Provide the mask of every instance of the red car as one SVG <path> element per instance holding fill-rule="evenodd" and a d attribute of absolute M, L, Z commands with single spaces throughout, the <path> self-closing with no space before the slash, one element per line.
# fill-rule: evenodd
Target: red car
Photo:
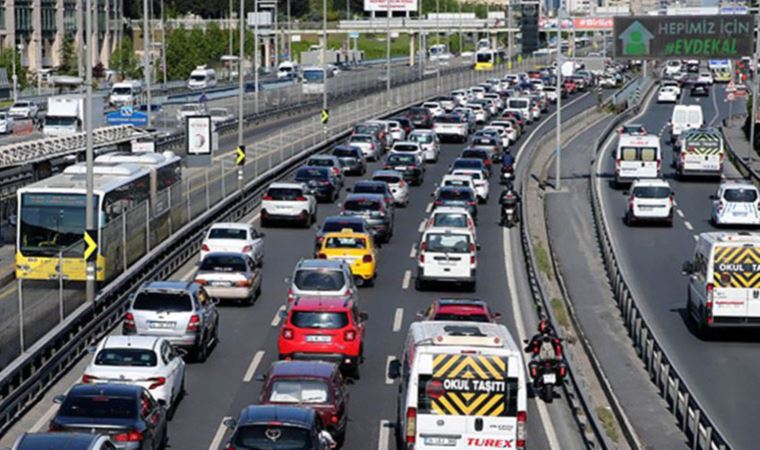
<path fill-rule="evenodd" d="M 334 364 L 320 361 L 280 361 L 272 364 L 264 379 L 264 383 L 258 402 L 263 405 L 286 405 L 306 407 L 315 410 L 320 417 L 323 424 L 340 445 L 344 440 L 348 417 L 347 412 L 348 393 L 338 366 Z"/>
<path fill-rule="evenodd" d="M 279 358 L 288 360 L 295 359 L 320 360 L 337 363 L 354 378 L 359 378 L 359 366 L 363 359 L 363 343 L 365 332 L 366 313 L 360 312 L 353 300 L 335 297 L 314 297 L 304 296 L 296 299 L 288 310 L 286 319 L 283 323 L 278 341 Z"/>
<path fill-rule="evenodd" d="M 571 94 L 575 93 L 578 89 L 578 87 L 576 83 L 573 79 L 566 79 L 563 81 L 563 85 L 567 92 Z"/>
<path fill-rule="evenodd" d="M 501 319 L 501 313 L 493 312 L 485 301 L 478 299 L 448 298 L 436 299 L 426 310 L 419 312 L 417 316 L 420 320 L 443 321 L 495 322 Z"/>

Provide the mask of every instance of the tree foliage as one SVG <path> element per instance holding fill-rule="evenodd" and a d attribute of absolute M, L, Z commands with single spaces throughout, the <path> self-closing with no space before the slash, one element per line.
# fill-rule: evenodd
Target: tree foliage
<path fill-rule="evenodd" d="M 125 36 L 118 47 L 112 52 L 110 60 L 110 68 L 116 71 L 120 78 L 138 79 L 142 77 L 142 69 L 140 65 L 140 62 L 135 53 L 132 40 L 129 36 Z"/>
<path fill-rule="evenodd" d="M 78 74 L 78 56 L 76 47 L 73 36 L 69 35 L 64 38 L 64 40 L 60 52 L 60 59 L 61 63 L 58 69 L 58 73 L 64 75 L 69 75 L 73 76 Z"/>
<path fill-rule="evenodd" d="M 5 68 L 8 75 L 9 81 L 12 87 L 13 64 L 13 60 L 15 56 L 16 73 L 18 80 L 18 85 L 21 90 L 28 86 L 27 74 L 25 69 L 21 64 L 21 54 L 10 48 L 5 48 L 0 51 L 0 67 Z"/>

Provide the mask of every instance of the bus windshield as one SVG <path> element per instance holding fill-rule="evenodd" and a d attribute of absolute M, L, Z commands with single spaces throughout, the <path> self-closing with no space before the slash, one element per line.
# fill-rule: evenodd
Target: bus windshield
<path fill-rule="evenodd" d="M 492 53 L 490 52 L 482 52 L 476 54 L 478 64 L 479 63 L 488 63 L 492 62 Z"/>
<path fill-rule="evenodd" d="M 85 209 L 86 198 L 84 194 L 23 193 L 19 221 L 19 235 L 20 253 L 29 256 L 53 256 L 62 251 L 64 256 L 71 257 L 81 257 L 84 251 Z M 95 205 L 99 205 L 97 195 L 94 201 Z"/>
<path fill-rule="evenodd" d="M 303 78 L 304 82 L 309 83 L 319 83 L 323 82 L 324 78 L 324 73 L 322 69 L 311 69 L 309 70 L 304 70 L 303 74 Z"/>

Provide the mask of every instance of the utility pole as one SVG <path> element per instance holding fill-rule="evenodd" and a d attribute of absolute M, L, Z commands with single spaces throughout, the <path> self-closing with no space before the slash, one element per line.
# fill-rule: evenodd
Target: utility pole
<path fill-rule="evenodd" d="M 507 26 L 509 30 L 507 33 L 508 35 L 508 70 L 512 70 L 512 58 L 514 57 L 513 44 L 513 34 L 511 30 L 512 26 L 512 15 L 511 0 L 507 0 Z"/>
<path fill-rule="evenodd" d="M 441 57 L 440 40 L 440 0 L 436 0 L 436 45 L 438 49 L 438 56 L 436 60 L 436 93 L 440 93 L 440 87 L 441 89 L 440 80 L 440 61 Z"/>
<path fill-rule="evenodd" d="M 562 84 L 561 80 L 562 76 L 561 70 L 562 60 L 562 54 L 561 50 L 562 46 L 562 10 L 560 9 L 557 15 L 557 32 L 556 83 L 557 100 L 556 103 L 556 138 L 555 161 L 555 190 L 561 190 L 561 173 L 560 169 L 561 157 L 561 110 L 562 99 L 561 90 Z"/>
<path fill-rule="evenodd" d="M 229 19 L 228 24 L 229 44 L 229 48 L 228 55 L 233 56 L 233 17 L 232 19 L 233 13 L 233 0 L 229 0 Z M 232 66 L 230 66 L 230 70 L 229 75 L 232 80 Z"/>
<path fill-rule="evenodd" d="M 287 9 L 288 31 L 289 31 L 288 38 L 288 59 L 293 62 L 295 59 L 292 52 L 292 30 L 291 7 L 291 0 L 287 0 Z"/>
<path fill-rule="evenodd" d="M 460 58 L 463 51 L 463 45 L 462 24 L 462 11 L 461 9 L 462 1 L 458 1 L 457 4 L 458 2 L 459 21 L 458 19 L 459 33 L 458 40 L 459 52 Z"/>
<path fill-rule="evenodd" d="M 149 31 L 148 8 L 148 0 L 143 0 L 143 53 L 144 74 L 147 97 L 147 126 L 150 127 L 152 123 L 152 102 L 150 76 Z M 91 61 L 89 35 L 88 36 L 88 54 L 87 58 L 88 62 L 87 76 L 91 78 Z M 91 21 L 91 17 L 90 7 L 88 6 L 88 14 L 87 18 Z M 87 0 L 88 5 L 90 4 L 92 0 Z M 89 81 L 88 84 L 88 89 L 91 89 Z M 91 134 L 88 131 L 88 136 Z"/>
<path fill-rule="evenodd" d="M 85 206 L 86 224 L 86 233 L 96 229 L 94 194 L 94 170 L 93 166 L 94 160 L 92 129 L 93 112 L 92 87 L 92 71 L 93 67 L 92 60 L 92 0 L 86 0 L 85 32 L 86 38 L 85 57 L 86 61 L 85 80 L 86 97 L 85 102 L 86 176 L 86 202 Z M 94 304 L 96 285 L 96 256 L 94 260 L 86 261 L 86 301 Z M 144 14 L 147 14 L 147 0 L 144 0 Z"/>
<path fill-rule="evenodd" d="M 386 3 L 387 8 L 386 13 L 387 13 L 386 22 L 386 96 L 387 98 L 386 102 L 387 106 L 390 106 L 391 99 L 390 95 L 391 87 L 391 39 L 390 22 L 392 12 L 390 0 L 387 0 Z"/>
<path fill-rule="evenodd" d="M 162 69 L 163 80 L 163 84 L 166 88 L 167 80 L 167 74 L 168 68 L 166 62 L 166 36 L 164 8 L 164 0 L 161 0 L 160 6 L 161 12 L 161 23 L 162 59 L 162 64 L 163 70 Z"/>
<path fill-rule="evenodd" d="M 327 65 L 326 55 L 327 39 L 327 1 L 323 0 L 323 27 L 322 34 L 323 42 L 321 48 L 321 53 L 323 74 L 323 90 L 322 109 L 327 112 L 327 92 L 328 88 Z M 323 132 L 327 134 L 327 128 L 326 123 L 323 126 Z"/>
<path fill-rule="evenodd" d="M 15 104 L 18 100 L 17 89 L 17 82 L 16 57 L 16 48 L 15 44 L 13 48 L 12 63 L 12 78 L 13 100 Z"/>
<path fill-rule="evenodd" d="M 240 42 L 239 47 L 238 72 L 238 148 L 244 149 L 244 73 L 243 69 L 244 53 L 245 14 L 244 7 L 244 0 L 240 0 L 239 35 Z M 242 165 L 238 165 L 237 174 L 239 187 L 242 193 L 244 175 Z"/>
<path fill-rule="evenodd" d="M 259 69 L 260 59 L 259 35 L 258 31 L 259 13 L 258 0 L 254 0 L 254 76 L 254 91 L 255 109 L 255 113 L 259 114 Z"/>
<path fill-rule="evenodd" d="M 274 39 L 275 55 L 274 68 L 276 69 L 279 65 L 279 57 L 280 49 L 279 42 L 278 11 L 278 2 L 274 2 Z"/>

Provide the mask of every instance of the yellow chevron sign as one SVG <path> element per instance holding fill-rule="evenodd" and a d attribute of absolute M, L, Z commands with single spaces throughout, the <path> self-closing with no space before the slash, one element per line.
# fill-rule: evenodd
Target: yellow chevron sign
<path fill-rule="evenodd" d="M 246 156 L 245 150 L 245 146 L 244 145 L 240 146 L 236 149 L 236 165 L 241 166 L 245 164 Z"/>
<path fill-rule="evenodd" d="M 322 124 L 327 124 L 329 120 L 329 110 L 327 109 L 322 109 L 321 112 L 320 119 Z"/>
<path fill-rule="evenodd" d="M 760 288 L 760 248 L 752 247 L 738 247 L 720 246 L 715 249 L 713 272 L 714 283 L 719 287 L 730 288 Z"/>
<path fill-rule="evenodd" d="M 508 413 L 506 406 L 507 393 L 507 369 L 506 358 L 494 356 L 451 354 L 443 354 L 434 356 L 432 378 L 427 384 L 428 397 L 432 399 L 431 409 L 442 415 L 453 415 L 502 416 Z"/>
<path fill-rule="evenodd" d="M 84 234 L 84 239 L 86 246 L 84 252 L 84 259 L 89 262 L 90 261 L 94 261 L 97 255 L 97 230 L 87 230 Z"/>

